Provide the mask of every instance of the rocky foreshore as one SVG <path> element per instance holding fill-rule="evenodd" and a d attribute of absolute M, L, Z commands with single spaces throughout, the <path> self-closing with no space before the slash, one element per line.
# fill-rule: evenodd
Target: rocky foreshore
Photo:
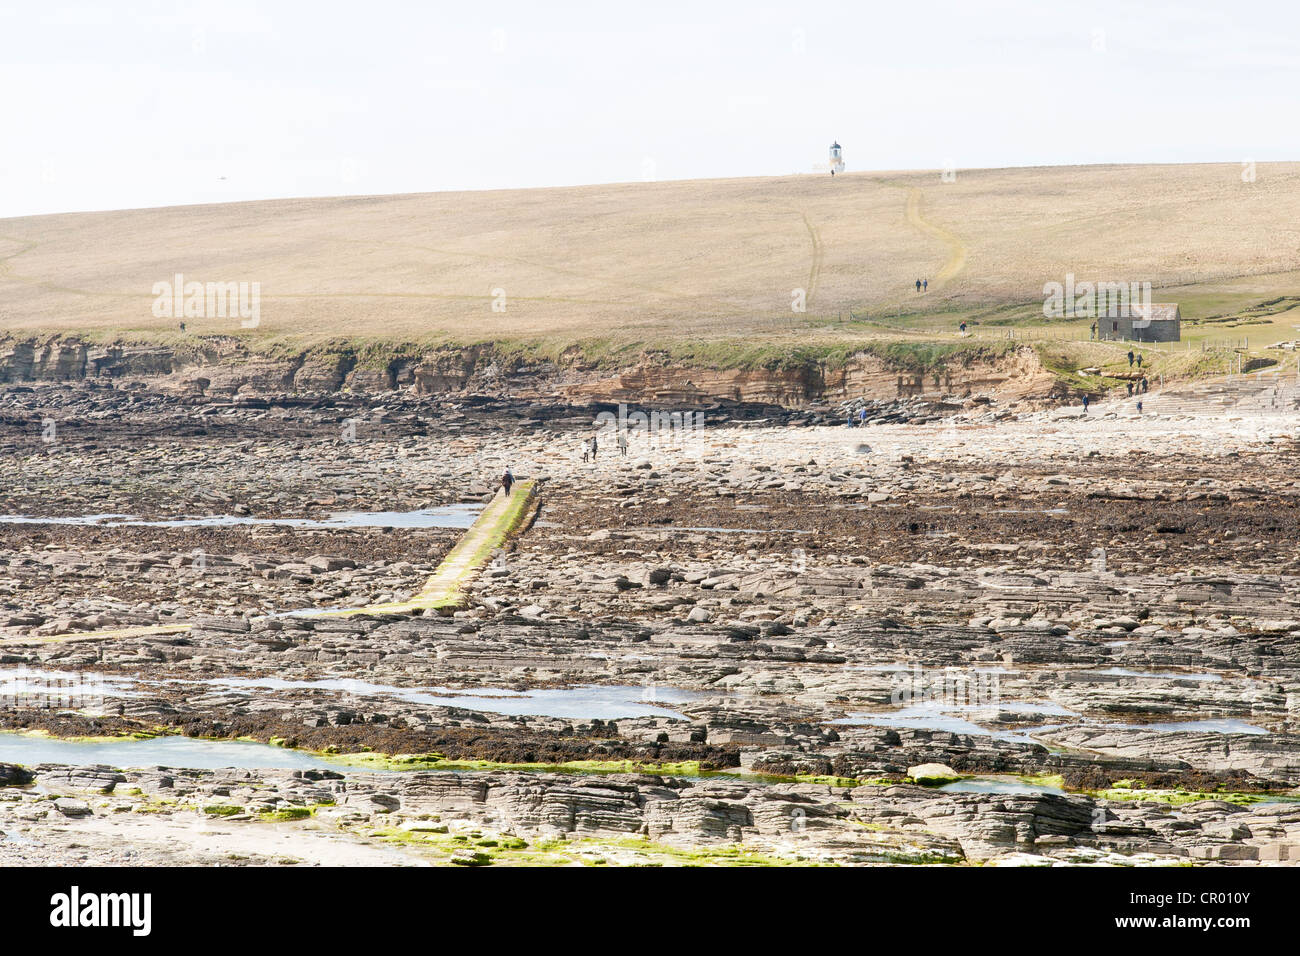
<path fill-rule="evenodd" d="M 363 773 L 322 770 L 281 771 L 148 769 L 38 765 L 30 769 L 38 784 L 0 791 L 7 841 L 0 843 L 7 863 L 22 862 L 269 862 L 286 857 L 307 862 L 361 862 L 372 858 L 377 847 L 395 847 L 394 859 L 409 864 L 444 863 L 475 865 L 580 862 L 662 862 L 689 857 L 698 862 L 793 862 L 846 864 L 1004 862 L 1056 865 L 1108 863 L 1120 865 L 1170 864 L 1189 861 L 1286 862 L 1296 859 L 1295 838 L 1300 829 L 1300 803 L 1277 802 L 1243 806 L 1207 797 L 1178 805 L 1034 791 L 990 793 L 881 782 L 849 788 L 815 783 L 756 781 L 720 776 L 693 778 L 654 774 L 564 774 L 508 771 Z M 267 848 L 249 853 L 262 840 Z"/>
<path fill-rule="evenodd" d="M 274 393 L 228 400 L 76 384 L 0 391 L 2 511 L 29 520 L 0 522 L 0 718 L 6 728 L 65 737 L 260 741 L 325 763 L 300 770 L 136 767 L 125 759 L 71 764 L 0 741 L 0 797 L 0 861 L 135 862 L 584 862 L 1078 863 L 1287 862 L 1300 851 L 1300 552 L 1295 420 L 1273 412 L 1234 415 L 1182 405 L 1166 414 L 1022 410 L 966 401 L 872 405 L 862 427 L 830 426 L 862 408 L 706 407 L 697 427 L 634 432 L 626 456 L 606 434 L 594 463 L 582 455 L 603 407 L 397 394 L 296 399 Z M 378 604 L 414 593 L 461 533 L 454 527 L 411 527 L 400 513 L 481 507 L 508 463 L 517 476 L 542 479 L 537 519 L 488 561 L 459 609 L 443 614 L 313 617 L 313 610 Z M 334 525 L 337 515 L 387 515 Z"/>

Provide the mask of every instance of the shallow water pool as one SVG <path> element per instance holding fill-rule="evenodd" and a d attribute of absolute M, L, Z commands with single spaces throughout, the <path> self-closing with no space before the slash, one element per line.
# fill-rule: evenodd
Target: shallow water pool
<path fill-rule="evenodd" d="M 1002 740 L 1024 742 L 1030 742 L 1029 731 L 1041 728 L 1027 728 L 1016 730 L 990 730 L 960 715 L 972 711 L 983 713 L 999 712 L 1073 717 L 1077 715 L 1058 705 L 1044 702 L 1007 702 L 982 706 L 966 705 L 962 706 L 941 702 L 923 702 L 888 712 L 855 714 L 828 722 L 837 725 L 862 725 L 924 730 L 965 735 L 987 736 Z"/>
<path fill-rule="evenodd" d="M 1255 726 L 1238 719 L 1209 719 L 1197 721 L 1119 725 L 1121 729 L 1138 730 L 1146 730 L 1169 733 L 1176 732 L 1194 732 L 1209 733 L 1263 735 L 1271 733 L 1266 729 Z"/>
<path fill-rule="evenodd" d="M 1156 679 L 1181 680 L 1187 680 L 1207 682 L 1218 682 L 1223 680 L 1222 675 L 1204 673 L 1154 672 L 1139 671 L 1119 667 L 1112 667 L 1107 669 L 1091 670 L 1082 673 L 1113 676 L 1126 676 Z"/>
<path fill-rule="evenodd" d="M 483 710 L 508 716 L 530 716 L 585 720 L 606 720 L 647 716 L 659 716 L 686 720 L 685 715 L 661 705 L 686 703 L 709 695 L 700 692 L 671 687 L 631 685 L 587 685 L 570 688 L 535 689 L 519 692 L 506 689 L 488 688 L 469 691 L 443 687 L 406 688 L 351 679 L 332 679 L 312 681 L 293 681 L 276 678 L 218 678 L 204 682 L 215 686 L 256 688 L 277 690 L 316 689 L 332 690 L 361 695 L 387 696 L 425 705 Z"/>
<path fill-rule="evenodd" d="M 316 529 L 366 527 L 423 528 L 469 528 L 484 508 L 480 503 L 461 503 L 414 511 L 338 512 L 325 519 L 291 518 L 259 518 L 251 516 L 221 515 L 154 520 L 145 520 L 135 516 L 118 514 L 99 514 L 65 517 L 37 517 L 17 515 L 0 515 L 0 523 L 81 525 L 105 527 L 193 527 L 276 526 Z"/>
<path fill-rule="evenodd" d="M 210 741 L 178 736 L 162 737 L 148 740 L 94 741 L 65 740 L 0 731 L 0 761 L 30 766 L 43 763 L 83 766 L 102 764 L 118 768 L 138 768 L 156 766 L 191 769 L 339 769 L 337 765 L 306 753 L 245 741 Z"/>
<path fill-rule="evenodd" d="M 1064 795 L 1064 791 L 1059 788 L 1016 781 L 1006 780 L 974 778 L 956 781 L 940 786 L 939 790 L 949 792 L 1004 794 L 1051 794 Z"/>

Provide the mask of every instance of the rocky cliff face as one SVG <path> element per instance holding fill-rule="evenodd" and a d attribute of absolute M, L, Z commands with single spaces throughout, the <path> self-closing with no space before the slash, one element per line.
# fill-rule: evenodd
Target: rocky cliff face
<path fill-rule="evenodd" d="M 214 365 L 232 352 L 229 345 L 218 340 L 197 343 L 192 347 L 182 350 L 166 346 L 94 345 L 75 339 L 52 338 L 47 340 L 0 340 L 0 383 L 75 381 L 87 378 L 152 378 L 171 375 L 188 367 Z"/>
<path fill-rule="evenodd" d="M 652 401 L 667 404 L 691 404 L 720 399 L 795 407 L 811 402 L 862 398 L 882 400 L 919 396 L 994 394 L 1015 397 L 1048 397 L 1054 377 L 1042 367 L 1033 351 L 1026 348 L 1011 356 L 993 361 L 979 361 L 924 373 L 897 370 L 871 354 L 859 354 L 841 366 L 830 368 L 813 363 L 797 368 L 744 370 L 642 364 L 613 374 L 592 372 L 581 383 L 553 385 L 553 390 L 570 400 L 591 402 Z"/>
<path fill-rule="evenodd" d="M 0 384 L 46 383 L 82 380 L 148 381 L 163 388 L 221 396 L 275 392 L 327 393 L 343 390 L 372 393 L 412 388 L 417 394 L 471 393 L 503 395 L 532 400 L 575 403 L 622 402 L 691 405 L 721 400 L 797 407 L 812 402 L 857 398 L 880 399 L 942 394 L 993 394 L 1017 397 L 1047 397 L 1053 381 L 1029 348 L 996 360 L 975 361 L 924 374 L 901 371 L 866 353 L 832 369 L 812 361 L 797 367 L 770 369 L 733 369 L 678 365 L 649 354 L 619 371 L 584 364 L 577 354 L 566 355 L 564 363 L 530 362 L 503 355 L 488 346 L 449 348 L 418 355 L 395 351 L 393 356 L 360 355 L 344 347 L 321 348 L 279 358 L 252 353 L 236 338 L 204 338 L 180 345 L 98 345 L 71 338 L 0 340 Z"/>

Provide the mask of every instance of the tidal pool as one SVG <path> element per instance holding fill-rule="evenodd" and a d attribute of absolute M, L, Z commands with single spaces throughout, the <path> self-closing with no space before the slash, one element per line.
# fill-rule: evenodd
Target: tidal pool
<path fill-rule="evenodd" d="M 1140 677 L 1153 679 L 1190 680 L 1206 682 L 1218 682 L 1223 680 L 1222 675 L 1203 673 L 1155 672 L 1138 671 L 1119 667 L 1105 669 L 1084 671 L 1083 673 L 1100 675 Z"/>
<path fill-rule="evenodd" d="M 147 527 L 218 527 L 256 525 L 315 529 L 369 527 L 469 529 L 484 507 L 476 503 L 461 503 L 406 512 L 383 511 L 375 512 L 338 512 L 325 519 L 291 518 L 259 518 L 251 516 L 221 515 L 154 520 L 145 520 L 135 516 L 116 514 L 99 514 L 65 517 L 38 517 L 15 515 L 0 515 L 0 523 L 84 525 L 106 527 L 142 526 Z"/>
<path fill-rule="evenodd" d="M 405 688 L 350 679 L 332 679 L 312 681 L 294 681 L 275 678 L 217 678 L 203 682 L 209 685 L 279 690 L 312 689 L 332 690 L 361 695 L 387 696 L 425 705 L 483 710 L 508 716 L 530 716 L 585 720 L 599 719 L 604 720 L 650 716 L 660 716 L 685 720 L 685 715 L 659 705 L 687 703 L 710 695 L 673 687 L 628 685 L 586 685 L 570 688 L 528 690 L 520 692 L 497 688 L 476 689 L 472 691 L 442 687 Z"/>
<path fill-rule="evenodd" d="M 97 706 L 107 698 L 121 698 L 139 695 L 128 688 L 135 682 L 128 678 L 108 678 L 100 673 L 55 671 L 21 666 L 0 669 L 0 706 L 79 709 Z"/>
<path fill-rule="evenodd" d="M 100 525 L 111 519 L 134 519 L 131 515 L 111 513 L 100 513 L 82 516 L 47 517 L 15 515 L 0 515 L 0 523 L 19 524 L 61 524 L 84 525 Z"/>
<path fill-rule="evenodd" d="M 894 712 L 856 714 L 829 721 L 833 725 L 860 725 L 879 726 L 947 732 L 956 734 L 988 736 L 991 732 L 968 720 L 926 705 L 918 705 L 902 708 Z"/>
<path fill-rule="evenodd" d="M 926 669 L 918 663 L 895 663 L 893 664 L 869 665 L 849 665 L 844 669 L 858 671 L 892 673 L 914 672 L 919 675 L 924 675 Z M 1013 674 L 1019 672 L 999 666 L 988 667 L 961 668 L 960 672 L 971 673 L 994 674 Z M 935 669 L 941 674 L 946 673 L 946 669 Z"/>
<path fill-rule="evenodd" d="M 1059 788 L 1016 781 L 991 779 L 972 778 L 953 782 L 940 786 L 939 790 L 947 792 L 986 793 L 993 794 L 1051 794 L 1064 795 L 1064 791 Z"/>
<path fill-rule="evenodd" d="M 358 695 L 384 696 L 426 705 L 481 710 L 508 716 L 531 716 L 583 720 L 606 720 L 650 716 L 689 719 L 670 705 L 687 703 L 711 695 L 674 687 L 633 685 L 590 685 L 517 691 L 501 688 L 477 688 L 469 690 L 437 686 L 407 688 L 347 678 L 312 680 L 288 680 L 280 678 L 215 678 L 197 682 L 171 680 L 159 682 L 120 677 L 108 679 L 96 674 L 39 670 L 20 667 L 0 670 L 0 703 L 77 710 L 99 706 L 104 699 L 146 696 L 150 687 L 202 685 L 235 689 L 296 690 L 316 689 Z"/>
<path fill-rule="evenodd" d="M 789 529 L 733 528 L 723 527 L 688 527 L 667 526 L 653 530 L 668 530 L 689 532 L 714 533 L 761 534 L 813 534 L 814 532 L 809 530 Z"/>
<path fill-rule="evenodd" d="M 987 736 L 1010 741 L 1030 741 L 1029 732 L 1032 728 L 1017 730 L 990 730 L 959 715 L 968 712 L 989 714 L 999 712 L 1074 717 L 1078 715 L 1058 705 L 1045 702 L 1009 702 L 985 705 L 959 705 L 942 701 L 929 701 L 907 706 L 891 712 L 856 714 L 830 721 L 831 724 L 880 726 L 946 732 L 957 734 Z"/>
<path fill-rule="evenodd" d="M 1300 797 L 1294 796 L 1277 796 L 1262 800 L 1250 805 L 1254 807 L 1260 807 L 1282 805 L 1294 805 L 1300 803 Z"/>
<path fill-rule="evenodd" d="M 1138 730 L 1146 730 L 1169 733 L 1176 732 L 1195 732 L 1208 733 L 1266 735 L 1269 731 L 1237 719 L 1228 718 L 1178 722 L 1117 725 L 1119 729 Z"/>
<path fill-rule="evenodd" d="M 245 741 L 210 741 L 178 736 L 161 737 L 147 740 L 95 741 L 65 740 L 0 731 L 0 761 L 31 766 L 47 762 L 75 766 L 106 765 L 117 768 L 138 768 L 156 766 L 190 769 L 338 769 L 338 765 L 306 753 Z"/>

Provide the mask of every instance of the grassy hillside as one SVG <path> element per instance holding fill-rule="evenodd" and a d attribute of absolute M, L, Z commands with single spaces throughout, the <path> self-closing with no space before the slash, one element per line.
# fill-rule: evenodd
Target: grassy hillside
<path fill-rule="evenodd" d="M 236 335 L 261 352 L 347 340 L 353 346 L 468 344 L 487 341 L 556 357 L 575 345 L 593 357 L 612 361 L 651 346 L 688 361 L 759 365 L 811 356 L 832 360 L 862 345 L 924 368 L 952 348 L 958 321 L 972 322 L 969 344 L 987 348 L 1000 339 L 1086 338 L 1087 320 L 1049 323 L 1041 318 L 1042 284 L 1066 278 L 1153 283 L 1157 301 L 1180 301 L 1193 344 L 1249 337 L 1253 350 L 1300 335 L 1300 164 L 1263 164 L 1254 183 L 1242 183 L 1236 165 L 1112 166 L 961 171 L 952 184 L 933 173 L 856 174 L 634 184 L 573 188 L 278 201 L 0 220 L 0 330 L 18 335 L 76 332 L 102 340 L 175 341 L 178 320 L 152 316 L 152 286 L 181 272 L 187 280 L 261 283 L 261 324 L 242 329 L 237 318 L 188 318 L 186 335 Z M 806 290 L 806 313 L 791 311 L 793 289 Z M 917 295 L 912 284 L 919 276 L 931 279 L 929 294 Z M 493 309 L 497 289 L 504 290 L 504 312 Z"/>

